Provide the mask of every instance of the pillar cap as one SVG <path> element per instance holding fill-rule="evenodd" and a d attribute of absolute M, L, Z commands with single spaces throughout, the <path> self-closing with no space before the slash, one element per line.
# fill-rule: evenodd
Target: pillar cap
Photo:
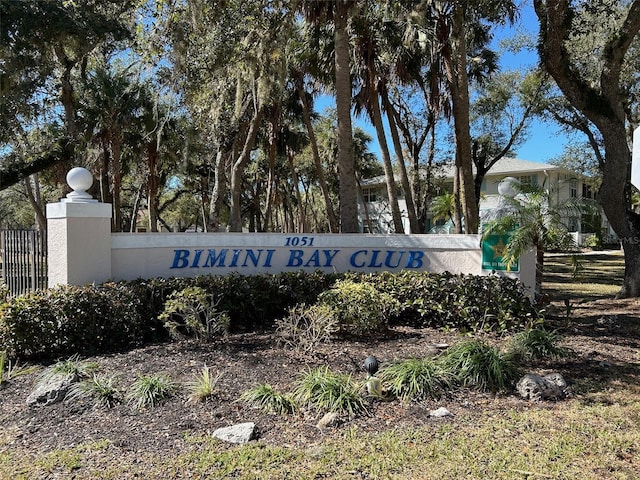
<path fill-rule="evenodd" d="M 61 201 L 66 202 L 83 203 L 96 202 L 98 201 L 92 198 L 92 196 L 85 191 L 93 185 L 93 176 L 88 170 L 82 167 L 74 167 L 66 174 L 66 180 L 72 191 L 71 193 L 67 194 L 66 198 Z"/>

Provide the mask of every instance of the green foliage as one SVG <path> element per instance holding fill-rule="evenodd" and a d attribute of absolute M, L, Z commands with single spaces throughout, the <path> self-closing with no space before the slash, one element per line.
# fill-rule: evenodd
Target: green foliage
<path fill-rule="evenodd" d="M 88 398 L 92 399 L 95 408 L 111 408 L 120 402 L 119 393 L 115 385 L 115 376 L 110 376 L 94 373 L 91 377 L 75 383 L 71 386 L 65 397 L 65 402 L 72 402 Z"/>
<path fill-rule="evenodd" d="M 579 248 L 572 236 L 563 225 L 550 225 L 547 230 L 545 247 L 548 252 L 575 252 Z"/>
<path fill-rule="evenodd" d="M 177 384 L 166 374 L 161 373 L 152 375 L 140 375 L 132 385 L 130 390 L 126 396 L 127 402 L 137 410 L 144 408 L 157 406 L 159 403 L 175 394 L 178 388 Z"/>
<path fill-rule="evenodd" d="M 213 376 L 210 369 L 206 364 L 201 371 L 192 382 L 188 383 L 187 387 L 189 391 L 189 401 L 195 403 L 200 402 L 204 402 L 209 399 L 215 394 L 217 383 L 222 376 L 222 372 Z"/>
<path fill-rule="evenodd" d="M 472 387 L 491 392 L 504 391 L 511 387 L 520 375 L 519 369 L 511 356 L 502 353 L 497 348 L 478 340 L 467 340 L 459 343 L 447 350 L 440 360 L 442 367 L 456 377 L 457 382 L 465 387 Z"/>
<path fill-rule="evenodd" d="M 582 245 L 587 248 L 589 248 L 593 250 L 601 250 L 603 247 L 601 235 L 593 234 L 588 236 L 583 240 Z"/>
<path fill-rule="evenodd" d="M 230 321 L 227 313 L 218 311 L 217 305 L 202 287 L 193 286 L 170 294 L 167 299 L 163 312 L 157 318 L 164 322 L 164 326 L 168 329 L 172 336 L 177 337 L 184 335 L 207 339 L 221 333 L 227 333 Z"/>
<path fill-rule="evenodd" d="M 0 385 L 1 385 L 5 376 L 5 365 L 7 360 L 7 356 L 6 351 L 2 351 L 1 353 L 0 351 Z"/>
<path fill-rule="evenodd" d="M 385 292 L 400 302 L 401 310 L 394 321 L 401 324 L 439 328 L 455 329 L 461 332 L 500 332 L 518 330 L 535 322 L 539 316 L 524 291 L 522 284 L 517 280 L 505 277 L 495 276 L 456 275 L 446 272 L 439 274 L 406 271 L 397 273 L 386 272 L 366 277 L 368 282 L 373 283 L 379 291 Z"/>
<path fill-rule="evenodd" d="M 293 398 L 297 403 L 319 411 L 327 411 L 339 413 L 347 413 L 354 415 L 366 412 L 366 404 L 360 392 L 360 387 L 355 383 L 350 375 L 331 372 L 328 367 L 324 366 L 304 372 L 297 381 L 293 393 Z"/>
<path fill-rule="evenodd" d="M 400 303 L 390 295 L 380 291 L 371 283 L 365 281 L 359 282 L 349 279 L 344 279 L 336 282 L 333 288 L 320 294 L 318 300 L 319 304 L 329 306 L 336 314 L 341 332 L 361 336 L 387 332 L 390 317 L 396 315 L 400 309 Z"/>
<path fill-rule="evenodd" d="M 123 283 L 81 287 L 68 286 L 34 292 L 14 298 L 0 306 L 0 343 L 4 345 L 10 358 L 52 358 L 76 354 L 88 355 L 101 352 L 118 350 L 142 344 L 145 339 L 154 337 L 145 327 L 145 323 L 140 314 L 141 299 L 136 296 L 136 292 Z"/>
<path fill-rule="evenodd" d="M 280 415 L 284 415 L 294 413 L 297 409 L 295 402 L 287 395 L 276 391 L 270 384 L 260 384 L 242 394 L 240 400 L 251 406 L 268 413 L 274 413 Z"/>
<path fill-rule="evenodd" d="M 63 376 L 71 378 L 75 381 L 88 377 L 94 373 L 98 368 L 98 363 L 84 360 L 80 360 L 79 355 L 75 355 L 65 360 L 56 362 L 56 363 L 44 369 L 38 376 L 36 381 L 36 385 L 41 385 L 49 383 L 52 378 Z"/>
<path fill-rule="evenodd" d="M 509 349 L 509 354 L 513 356 L 515 359 L 528 361 L 532 360 L 561 358 L 569 354 L 565 348 L 558 346 L 560 339 L 559 334 L 555 331 L 548 331 L 541 328 L 534 328 L 525 330 L 516 334 L 512 339 Z"/>
<path fill-rule="evenodd" d="M 204 336 L 224 328 L 228 318 L 230 331 L 246 331 L 275 328 L 296 348 L 309 350 L 318 342 L 327 340 L 334 329 L 334 320 L 340 323 L 339 332 L 358 335 L 369 335 L 383 332 L 392 324 L 454 329 L 461 331 L 514 331 L 536 323 L 539 316 L 525 294 L 521 283 L 513 279 L 496 276 L 455 275 L 448 273 L 409 272 L 370 274 L 332 274 L 296 272 L 273 275 L 242 276 L 238 275 L 140 280 L 79 287 L 72 286 L 43 290 L 9 299 L 0 305 L 0 343 L 6 350 L 8 358 L 58 358 L 75 354 L 87 355 L 124 349 L 169 338 L 167 327 L 174 327 L 178 333 Z"/>
<path fill-rule="evenodd" d="M 381 370 L 379 374 L 380 379 L 394 396 L 401 398 L 405 402 L 427 399 L 437 400 L 452 387 L 454 380 L 453 374 L 444 369 L 436 357 L 428 357 L 424 358 L 413 358 L 392 363 Z"/>
<path fill-rule="evenodd" d="M 339 330 L 339 325 L 336 317 L 336 313 L 332 307 L 323 304 L 307 306 L 305 304 L 290 308 L 288 315 L 282 319 L 276 320 L 276 332 L 282 341 L 287 345 L 297 351 L 302 352 L 309 352 L 314 350 L 319 344 L 329 342 L 333 334 Z"/>

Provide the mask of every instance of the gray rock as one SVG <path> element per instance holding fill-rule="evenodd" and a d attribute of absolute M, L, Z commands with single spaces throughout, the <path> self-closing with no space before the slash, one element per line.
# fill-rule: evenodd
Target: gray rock
<path fill-rule="evenodd" d="M 340 419 L 337 413 L 329 412 L 322 417 L 317 424 L 316 427 L 322 431 L 328 428 L 332 428 L 338 426 L 340 422 Z"/>
<path fill-rule="evenodd" d="M 240 444 L 248 443 L 256 437 L 256 425 L 252 422 L 248 422 L 244 423 L 238 424 L 232 426 L 219 428 L 212 433 L 213 437 L 226 442 Z"/>
<path fill-rule="evenodd" d="M 543 377 L 539 375 L 530 373 L 521 378 L 517 384 L 517 390 L 521 397 L 528 400 L 537 401 L 548 399 L 557 399 L 564 398 L 568 392 L 568 385 L 560 373 L 552 373 Z"/>
<path fill-rule="evenodd" d="M 447 409 L 445 407 L 441 407 L 435 410 L 431 411 L 430 411 L 429 415 L 432 417 L 440 418 L 445 417 L 452 416 L 451 412 Z"/>
<path fill-rule="evenodd" d="M 75 375 L 61 374 L 56 374 L 44 381 L 38 382 L 33 390 L 29 395 L 26 402 L 28 406 L 48 406 L 63 401 L 70 387 L 78 380 Z"/>

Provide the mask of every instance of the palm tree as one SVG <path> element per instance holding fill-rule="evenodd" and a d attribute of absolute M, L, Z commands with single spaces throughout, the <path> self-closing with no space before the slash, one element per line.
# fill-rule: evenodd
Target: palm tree
<path fill-rule="evenodd" d="M 490 235 L 508 235 L 509 239 L 505 246 L 502 258 L 508 269 L 516 263 L 521 255 L 533 247 L 536 253 L 536 272 L 535 293 L 537 298 L 541 293 L 541 288 L 544 269 L 544 260 L 545 246 L 550 239 L 549 232 L 554 228 L 563 228 L 563 221 L 569 218 L 578 216 L 585 212 L 598 212 L 597 204 L 593 200 L 581 198 L 571 198 L 566 201 L 558 203 L 554 201 L 555 188 L 548 188 L 544 185 L 523 184 L 514 179 L 506 179 L 502 182 L 508 182 L 513 191 L 502 196 L 500 206 L 484 217 L 482 237 L 485 241 Z"/>
<path fill-rule="evenodd" d="M 346 0 L 327 1 L 323 0 L 302 0 L 301 7 L 307 20 L 314 25 L 320 25 L 327 21 L 332 22 L 334 27 L 334 53 L 336 105 L 338 120 L 338 148 L 340 215 L 340 232 L 345 233 L 359 233 L 357 199 L 357 188 L 355 176 L 353 149 L 351 111 L 352 90 L 350 64 L 349 18 L 351 10 L 357 2 Z"/>

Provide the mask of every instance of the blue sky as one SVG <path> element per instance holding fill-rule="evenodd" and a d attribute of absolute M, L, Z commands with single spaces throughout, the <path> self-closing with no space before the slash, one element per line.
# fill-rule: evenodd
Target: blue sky
<path fill-rule="evenodd" d="M 547 163 L 552 159 L 561 155 L 568 140 L 566 133 L 561 131 L 555 123 L 533 120 L 528 131 L 527 139 L 517 150 L 517 158 L 534 162 Z M 528 2 L 525 1 L 515 25 L 502 27 L 495 31 L 494 48 L 498 50 L 500 40 L 511 37 L 518 32 L 530 34 L 535 42 L 538 30 L 538 20 L 533 8 Z M 537 52 L 523 50 L 516 55 L 509 53 L 502 54 L 500 59 L 501 69 L 510 70 L 525 68 L 537 64 L 538 60 Z M 364 118 L 354 118 L 354 125 L 364 128 L 373 138 L 369 148 L 379 156 L 379 148 L 374 129 L 368 120 Z M 332 97 L 321 97 L 316 100 L 316 108 L 321 112 L 327 107 L 335 105 Z"/>

